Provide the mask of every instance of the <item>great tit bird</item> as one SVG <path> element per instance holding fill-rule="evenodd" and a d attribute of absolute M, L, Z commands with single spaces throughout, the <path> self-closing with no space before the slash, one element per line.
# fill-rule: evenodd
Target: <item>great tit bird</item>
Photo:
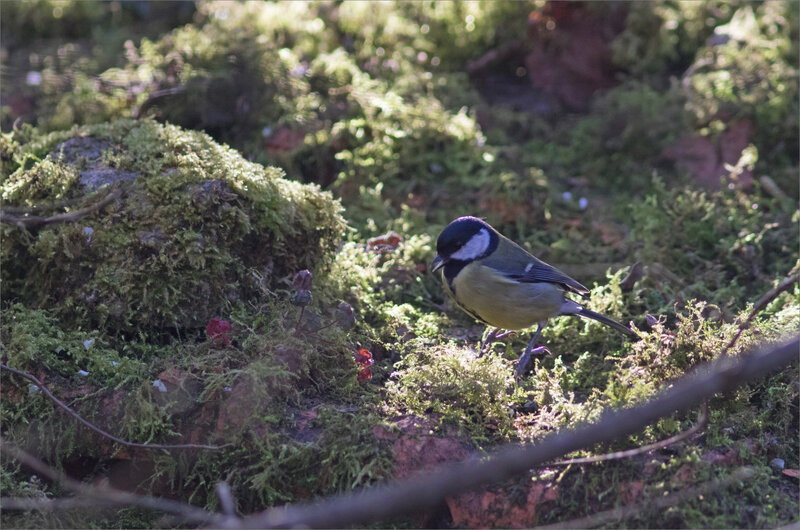
<path fill-rule="evenodd" d="M 565 297 L 565 293 L 586 294 L 589 290 L 571 277 L 538 259 L 512 241 L 502 235 L 484 221 L 475 217 L 465 216 L 452 221 L 440 234 L 437 241 L 437 255 L 431 264 L 432 273 L 440 270 L 445 291 L 453 298 L 459 308 L 477 320 L 496 328 L 487 336 L 487 342 L 497 338 L 500 330 L 520 330 L 538 324 L 537 331 L 518 362 L 516 376 L 520 378 L 532 354 L 546 351 L 546 347 L 533 348 L 549 318 L 564 315 L 576 315 L 592 319 L 609 326 L 630 337 L 638 337 L 633 331 L 610 318 L 587 309 L 578 303 Z"/>

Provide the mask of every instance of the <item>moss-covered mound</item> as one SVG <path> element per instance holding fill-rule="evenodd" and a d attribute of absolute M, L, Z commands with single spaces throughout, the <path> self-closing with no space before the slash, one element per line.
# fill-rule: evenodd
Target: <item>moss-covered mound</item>
<path fill-rule="evenodd" d="M 231 149 L 217 144 L 204 134 L 150 121 L 122 121 L 55 133 L 29 141 L 22 132 L 5 137 L 3 156 L 14 171 L 3 180 L 2 195 L 6 210 L 18 224 L 3 224 L 2 273 L 5 300 L 17 300 L 30 307 L 47 307 L 69 320 L 116 330 L 198 327 L 204 324 L 230 301 L 256 299 L 267 295 L 286 275 L 319 265 L 340 241 L 345 227 L 338 203 L 315 187 L 284 180 L 281 170 L 252 164 Z M 53 222 L 66 213 L 68 222 Z"/>

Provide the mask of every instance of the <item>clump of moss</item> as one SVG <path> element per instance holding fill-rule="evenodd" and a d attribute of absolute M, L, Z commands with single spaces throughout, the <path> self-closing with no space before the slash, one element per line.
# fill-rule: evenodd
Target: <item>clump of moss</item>
<path fill-rule="evenodd" d="M 636 257 L 646 263 L 657 263 L 667 269 L 660 280 L 655 273 L 648 282 L 655 282 L 662 293 L 684 299 L 701 297 L 726 309 L 741 304 L 768 291 L 773 278 L 785 276 L 796 265 L 797 251 L 789 242 L 800 221 L 796 212 L 790 212 L 778 201 L 764 195 L 727 189 L 712 193 L 686 188 L 667 189 L 662 180 L 655 179 L 653 192 L 644 201 L 631 207 L 632 223 L 631 239 L 639 248 Z"/>
<path fill-rule="evenodd" d="M 647 76 L 657 76 L 662 77 L 671 73 L 682 71 L 691 64 L 698 50 L 713 33 L 715 27 L 728 22 L 735 9 L 735 5 L 727 2 L 706 2 L 702 3 L 681 2 L 677 3 L 642 3 L 630 4 L 625 23 L 625 28 L 611 43 L 615 63 L 636 77 Z"/>
<path fill-rule="evenodd" d="M 512 430 L 512 406 L 513 372 L 507 361 L 499 356 L 485 356 L 478 358 L 473 350 L 450 347 L 438 347 L 419 343 L 418 347 L 407 354 L 395 365 L 396 373 L 386 387 L 390 404 L 401 412 L 421 415 L 432 414 L 440 417 L 442 421 L 466 429 L 475 439 L 487 439 L 497 435 L 508 436 Z"/>
<path fill-rule="evenodd" d="M 100 187 L 119 194 L 115 201 L 71 223 L 53 223 L 30 231 L 5 224 L 2 260 L 6 299 L 53 308 L 60 317 L 117 330 L 199 327 L 232 301 L 260 298 L 285 275 L 324 263 L 343 235 L 344 225 L 338 204 L 317 188 L 283 180 L 281 170 L 250 164 L 230 149 L 217 145 L 205 135 L 151 122 L 124 121 L 50 134 L 44 141 L 32 146 L 22 144 L 5 157 L 20 161 L 20 167 L 4 181 L 2 191 L 6 206 L 45 206 L 64 199 L 80 206 L 90 206 L 104 195 Z"/>

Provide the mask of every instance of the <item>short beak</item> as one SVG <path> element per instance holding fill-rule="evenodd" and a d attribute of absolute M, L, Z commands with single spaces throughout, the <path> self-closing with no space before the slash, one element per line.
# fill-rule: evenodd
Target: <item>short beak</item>
<path fill-rule="evenodd" d="M 441 256 L 437 255 L 435 259 L 431 262 L 430 267 L 431 272 L 434 273 L 440 269 L 446 264 L 446 260 L 444 260 Z"/>

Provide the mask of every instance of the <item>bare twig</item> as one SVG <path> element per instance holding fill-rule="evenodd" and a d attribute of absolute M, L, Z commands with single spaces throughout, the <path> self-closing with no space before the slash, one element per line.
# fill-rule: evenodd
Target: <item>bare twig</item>
<path fill-rule="evenodd" d="M 220 446 L 197 444 L 156 444 L 129 442 L 113 435 L 103 430 L 89 422 L 82 417 L 54 395 L 36 377 L 29 373 L 10 367 L 4 363 L 0 363 L 0 368 L 6 370 L 31 381 L 55 403 L 63 410 L 85 426 L 105 437 L 124 446 L 148 449 L 195 449 L 218 450 L 233 444 L 227 444 Z"/>
<path fill-rule="evenodd" d="M 187 88 L 186 86 L 178 86 L 174 87 L 156 90 L 150 93 L 146 101 L 139 106 L 132 109 L 132 117 L 137 119 L 142 116 L 147 109 L 152 106 L 157 99 L 169 96 L 181 94 L 186 92 Z M 209 80 L 205 79 L 200 85 L 200 88 L 204 89 L 208 86 Z"/>
<path fill-rule="evenodd" d="M 779 187 L 770 177 L 765 175 L 759 178 L 759 181 L 767 192 L 775 198 L 784 203 L 788 203 L 789 205 L 796 206 L 796 202 Z"/>
<path fill-rule="evenodd" d="M 626 458 L 629 458 L 671 445 L 687 439 L 705 428 L 708 423 L 708 403 L 704 401 L 696 423 L 689 429 L 671 437 L 646 445 L 627 450 L 586 457 L 569 459 L 558 461 L 547 465 L 558 465 L 587 464 Z"/>
<path fill-rule="evenodd" d="M 82 196 L 69 199 L 65 199 L 49 203 L 42 203 L 24 207 L 3 205 L 2 212 L 14 215 L 29 215 L 33 213 L 69 207 L 79 203 L 87 198 L 86 196 Z"/>
<path fill-rule="evenodd" d="M 629 267 L 628 272 L 623 280 L 619 284 L 622 292 L 631 292 L 635 284 L 644 277 L 644 264 L 640 261 L 638 261 Z"/>
<path fill-rule="evenodd" d="M 523 50 L 524 46 L 524 41 L 520 40 L 515 40 L 503 44 L 489 51 L 479 58 L 473 61 L 468 61 L 466 69 L 469 75 L 477 75 L 482 74 L 485 70 L 494 65 Z"/>
<path fill-rule="evenodd" d="M 726 356 L 728 352 L 735 344 L 739 339 L 744 331 L 749 328 L 750 324 L 757 314 L 773 301 L 782 293 L 790 288 L 800 280 L 800 271 L 795 271 L 757 301 L 745 320 L 739 326 L 737 332 L 731 340 L 724 348 L 720 354 L 720 358 Z"/>
<path fill-rule="evenodd" d="M 576 519 L 551 525 L 539 526 L 536 529 L 545 530 L 567 529 L 574 528 L 590 528 L 606 524 L 615 523 L 652 509 L 664 509 L 692 499 L 727 487 L 751 478 L 754 474 L 753 468 L 741 467 L 730 475 L 721 479 L 672 493 L 663 497 L 651 498 L 633 505 L 609 510 L 597 513 L 584 518 Z"/>
<path fill-rule="evenodd" d="M 92 213 L 103 208 L 121 196 L 122 191 L 118 189 L 109 194 L 101 200 L 94 204 L 72 212 L 54 215 L 49 217 L 33 216 L 20 216 L 8 214 L 9 213 L 0 210 L 0 222 L 12 224 L 26 229 L 49 224 L 75 221 Z"/>
<path fill-rule="evenodd" d="M 3 453 L 9 455 L 24 465 L 32 469 L 37 473 L 52 480 L 68 490 L 82 497 L 94 500 L 95 505 L 99 504 L 118 505 L 133 505 L 154 510 L 175 514 L 185 523 L 206 524 L 211 524 L 222 519 L 221 516 L 193 506 L 168 499 L 159 498 L 135 494 L 111 488 L 93 486 L 79 482 L 54 469 L 30 454 L 14 446 L 6 444 L 0 439 L 0 447 Z M 65 507 L 76 507 L 83 499 L 74 499 L 74 505 L 68 501 L 73 499 L 59 500 L 59 504 Z M 11 508 L 3 502 L 3 509 Z M 48 504 L 38 499 L 42 505 Z"/>
<path fill-rule="evenodd" d="M 800 344 L 798 336 L 779 345 L 761 349 L 738 359 L 725 358 L 678 380 L 647 403 L 625 410 L 608 412 L 597 423 L 551 435 L 531 446 L 506 446 L 484 462 L 470 460 L 453 464 L 442 469 L 401 482 L 376 486 L 366 490 L 304 505 L 295 505 L 266 511 L 238 520 L 225 520 L 224 528 L 327 527 L 343 527 L 381 520 L 399 514 L 426 509 L 436 505 L 448 496 L 469 490 L 483 484 L 496 482 L 525 472 L 532 467 L 578 449 L 609 441 L 637 432 L 661 417 L 696 406 L 717 393 L 728 391 L 796 361 Z"/>

